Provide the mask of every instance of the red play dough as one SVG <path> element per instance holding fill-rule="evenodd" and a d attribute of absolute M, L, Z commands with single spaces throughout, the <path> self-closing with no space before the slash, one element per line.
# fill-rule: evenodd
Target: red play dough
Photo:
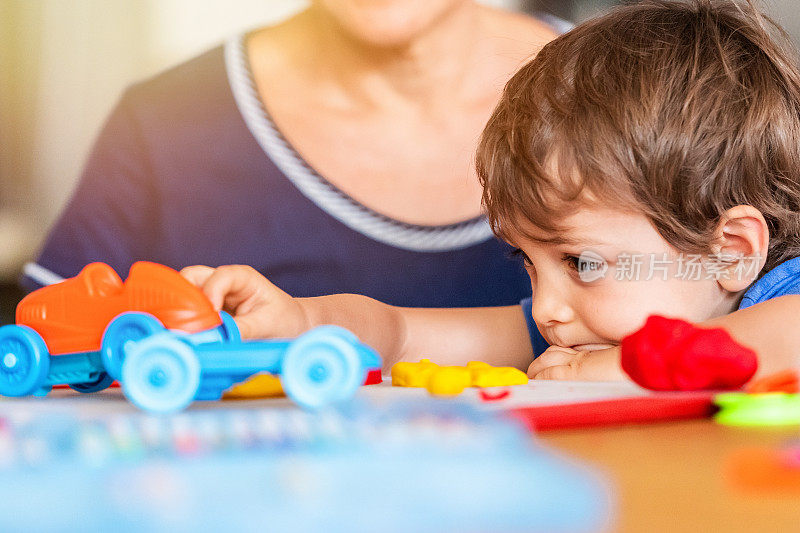
<path fill-rule="evenodd" d="M 378 384 L 382 383 L 382 372 L 380 368 L 376 369 L 372 369 L 368 371 L 364 384 L 365 385 L 369 385 Z"/>
<path fill-rule="evenodd" d="M 624 338 L 621 347 L 622 368 L 638 384 L 651 390 L 686 390 L 737 389 L 746 383 L 754 374 L 757 368 L 757 357 L 754 351 L 739 344 L 722 328 L 707 329 L 698 328 L 688 322 L 659 316 L 651 316 L 640 330 Z"/>

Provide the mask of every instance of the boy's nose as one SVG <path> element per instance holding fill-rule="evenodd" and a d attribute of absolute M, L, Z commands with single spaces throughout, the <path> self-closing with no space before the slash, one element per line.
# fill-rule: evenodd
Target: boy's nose
<path fill-rule="evenodd" d="M 532 313 L 534 321 L 538 324 L 544 326 L 560 323 L 568 323 L 574 319 L 574 312 L 564 293 L 555 287 L 539 287 L 537 286 L 533 292 Z"/>

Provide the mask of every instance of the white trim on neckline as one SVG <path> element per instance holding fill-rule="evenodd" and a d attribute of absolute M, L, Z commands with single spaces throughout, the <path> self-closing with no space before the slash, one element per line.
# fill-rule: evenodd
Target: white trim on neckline
<path fill-rule="evenodd" d="M 283 137 L 270 118 L 259 97 L 248 65 L 244 35 L 239 35 L 226 42 L 224 50 L 226 68 L 230 86 L 237 106 L 249 130 L 265 153 L 275 165 L 300 192 L 325 212 L 351 229 L 379 242 L 407 250 L 423 252 L 441 252 L 455 250 L 479 244 L 488 240 L 494 236 L 486 219 L 480 218 L 445 226 L 424 226 L 403 223 L 381 215 L 360 204 L 330 183 L 312 169 Z"/>
<path fill-rule="evenodd" d="M 38 284 L 44 286 L 59 283 L 65 280 L 65 278 L 38 264 L 33 262 L 28 262 L 24 264 L 22 273 L 29 278 Z"/>

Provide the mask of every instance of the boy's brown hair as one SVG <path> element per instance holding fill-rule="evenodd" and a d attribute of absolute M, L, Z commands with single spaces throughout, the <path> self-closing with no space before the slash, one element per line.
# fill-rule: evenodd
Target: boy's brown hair
<path fill-rule="evenodd" d="M 612 10 L 609 14 L 587 22 L 548 44 L 507 83 L 502 97 L 482 135 L 475 163 L 484 189 L 483 200 L 495 232 L 501 236 L 526 235 L 527 223 L 558 238 L 559 222 L 573 201 L 595 201 L 609 206 L 642 210 L 663 238 L 681 252 L 709 253 L 714 231 L 726 209 L 743 204 L 756 207 L 766 219 L 771 237 L 765 270 L 800 254 L 800 76 L 787 34 L 746 1 L 698 0 L 650 0 Z"/>

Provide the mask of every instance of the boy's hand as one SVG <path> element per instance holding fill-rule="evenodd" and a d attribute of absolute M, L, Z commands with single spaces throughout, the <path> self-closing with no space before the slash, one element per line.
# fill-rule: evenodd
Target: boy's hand
<path fill-rule="evenodd" d="M 598 381 L 619 381 L 628 379 L 620 367 L 620 350 L 618 346 L 605 349 L 587 352 L 578 351 L 567 347 L 551 346 L 531 363 L 528 369 L 528 377 L 535 379 Z"/>
<path fill-rule="evenodd" d="M 184 277 L 203 291 L 217 310 L 224 310 L 232 315 L 243 338 L 295 337 L 308 329 L 308 320 L 302 304 L 274 285 L 252 267 L 239 265 L 222 266 L 215 269 L 207 266 L 198 265 L 186 267 L 180 271 Z"/>

